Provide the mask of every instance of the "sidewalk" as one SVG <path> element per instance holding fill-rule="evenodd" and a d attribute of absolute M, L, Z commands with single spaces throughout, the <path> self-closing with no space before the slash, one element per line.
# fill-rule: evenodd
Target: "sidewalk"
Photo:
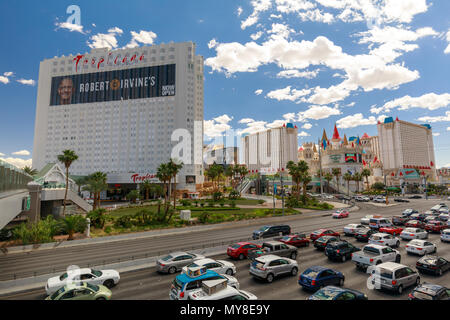
<path fill-rule="evenodd" d="M 331 210 L 323 211 L 304 209 L 298 209 L 301 211 L 301 215 L 296 215 L 272 217 L 238 221 L 188 227 L 180 228 L 172 228 L 162 229 L 140 232 L 86 239 L 67 241 L 21 246 L 9 247 L 1 248 L 4 254 L 23 253 L 40 250 L 50 250 L 56 248 L 62 248 L 78 246 L 113 242 L 156 237 L 166 235 L 177 235 L 201 231 L 211 231 L 228 227 L 258 225 L 258 224 L 282 222 L 299 219 L 303 217 L 314 216 L 320 214 L 328 214 L 329 216 Z M 335 208 L 350 207 L 347 205 L 336 202 L 329 202 L 335 206 Z M 257 208 L 269 208 L 261 206 Z"/>

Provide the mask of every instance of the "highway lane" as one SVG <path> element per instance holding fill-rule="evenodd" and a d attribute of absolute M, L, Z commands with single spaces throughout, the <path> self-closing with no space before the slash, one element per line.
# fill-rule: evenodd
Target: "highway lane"
<path fill-rule="evenodd" d="M 206 244 L 217 243 L 229 243 L 241 239 L 251 237 L 252 232 L 264 224 L 263 223 L 250 226 L 227 226 L 221 229 L 212 231 L 197 231 L 180 235 L 161 235 L 150 238 L 137 239 L 64 248 L 59 248 L 23 253 L 0 255 L 0 281 L 13 279 L 14 273 L 18 278 L 33 275 L 33 273 L 42 274 L 65 270 L 70 265 L 84 266 L 115 262 L 119 259 L 123 260 L 128 257 L 143 257 L 146 253 L 149 257 L 161 255 L 174 250 L 198 248 Z M 341 228 L 349 223 L 359 222 L 360 218 L 368 214 L 382 214 L 387 217 L 399 214 L 406 208 L 411 207 L 421 210 L 425 210 L 442 201 L 439 200 L 412 200 L 411 202 L 389 207 L 377 207 L 371 204 L 357 203 L 361 210 L 351 213 L 349 218 L 337 220 L 330 217 L 322 217 L 323 212 L 317 212 L 317 216 L 306 216 L 301 215 L 289 217 L 290 221 L 285 223 L 290 225 L 293 231 L 309 233 L 322 227 Z M 272 221 L 278 221 L 283 219 L 276 217 Z"/>
<path fill-rule="evenodd" d="M 157 273 L 154 268 L 121 274 L 121 281 L 113 290 L 113 299 L 124 300 L 167 300 L 171 283 L 175 276 Z M 311 266 L 316 265 L 326 266 L 343 272 L 346 278 L 343 286 L 365 292 L 371 300 L 404 300 L 413 287 L 406 289 L 402 295 L 387 292 L 368 289 L 366 285 L 368 275 L 356 269 L 353 261 L 341 262 L 336 262 L 328 260 L 324 253 L 311 246 L 307 248 L 300 248 L 298 259 L 300 273 Z M 259 299 L 276 300 L 305 300 L 313 293 L 301 289 L 297 282 L 298 276 L 285 276 L 276 279 L 270 284 L 252 277 L 249 273 L 249 260 L 237 261 L 231 260 L 224 254 L 214 258 L 232 261 L 238 267 L 236 276 L 240 283 L 240 287 L 255 294 Z M 44 288 L 0 298 L 7 300 L 24 300 L 45 299 L 45 293 Z M 450 260 L 450 244 L 440 242 L 438 234 L 430 234 L 429 240 L 438 246 L 437 254 Z M 442 277 L 421 274 L 421 281 L 450 286 L 450 272 L 446 272 Z M 415 268 L 415 263 L 421 257 L 406 254 L 404 246 L 408 241 L 402 241 L 399 250 L 402 256 L 401 263 Z M 359 247 L 362 247 L 366 244 L 357 241 L 351 237 L 342 237 Z"/>

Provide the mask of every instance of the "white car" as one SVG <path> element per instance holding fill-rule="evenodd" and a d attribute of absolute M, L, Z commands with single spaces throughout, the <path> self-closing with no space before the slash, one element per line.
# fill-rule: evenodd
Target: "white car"
<path fill-rule="evenodd" d="M 445 214 L 443 213 L 439 215 L 438 218 L 440 221 L 449 221 L 450 217 L 450 215 L 449 214 Z"/>
<path fill-rule="evenodd" d="M 187 273 L 188 268 L 193 267 L 206 267 L 208 270 L 212 270 L 220 274 L 234 275 L 236 272 L 236 268 L 234 264 L 230 262 L 222 260 L 216 260 L 208 258 L 204 258 L 206 259 L 202 259 L 196 260 L 192 263 L 182 268 L 182 273 Z"/>
<path fill-rule="evenodd" d="M 446 229 L 442 230 L 440 238 L 442 242 L 450 242 L 450 229 Z"/>
<path fill-rule="evenodd" d="M 437 247 L 433 243 L 423 240 L 416 240 L 418 239 L 410 241 L 405 247 L 407 252 L 408 253 L 417 254 L 423 256 L 426 254 L 430 253 L 434 253 L 437 251 Z"/>
<path fill-rule="evenodd" d="M 440 210 L 439 208 L 439 213 L 444 214 L 449 214 L 449 209 L 447 208 L 441 208 Z"/>
<path fill-rule="evenodd" d="M 421 239 L 428 239 L 428 232 L 422 229 L 418 228 L 407 228 L 403 230 L 400 235 L 400 238 L 404 240 Z"/>
<path fill-rule="evenodd" d="M 209 280 L 202 283 L 202 289 L 189 293 L 188 300 L 257 300 L 256 296 L 249 292 L 232 287 L 227 285 L 227 282 L 222 280 Z"/>
<path fill-rule="evenodd" d="M 48 280 L 45 289 L 47 294 L 50 295 L 52 294 L 65 285 L 80 281 L 86 282 L 90 284 L 103 285 L 110 288 L 118 284 L 120 277 L 119 273 L 115 270 L 98 270 L 87 268 L 83 268 L 81 269 L 77 269 L 69 270 L 65 273 L 60 276 L 53 277 Z"/>
<path fill-rule="evenodd" d="M 349 225 L 345 226 L 343 230 L 345 235 L 350 236 L 354 236 L 358 231 L 362 229 L 366 229 L 366 227 L 364 225 L 360 224 L 347 224 Z"/>
<path fill-rule="evenodd" d="M 360 223 L 365 225 L 369 225 L 370 221 L 370 219 L 374 218 L 375 217 L 377 216 L 373 215 L 366 215 L 365 217 L 361 218 Z"/>
<path fill-rule="evenodd" d="M 400 239 L 390 234 L 384 233 L 375 233 L 369 238 L 368 242 L 369 244 L 373 244 L 387 246 L 394 247 L 398 248 L 400 245 Z"/>
<path fill-rule="evenodd" d="M 436 221 L 436 217 L 434 216 L 427 216 L 423 221 L 425 224 L 430 222 L 431 221 Z"/>

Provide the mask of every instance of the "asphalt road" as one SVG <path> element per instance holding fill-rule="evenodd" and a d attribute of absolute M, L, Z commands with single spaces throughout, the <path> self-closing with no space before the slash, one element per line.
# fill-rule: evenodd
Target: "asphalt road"
<path fill-rule="evenodd" d="M 113 299 L 156 300 L 168 300 L 170 284 L 174 277 L 173 275 L 160 275 L 153 268 L 133 272 L 123 273 L 119 284 L 113 290 Z M 353 262 L 349 261 L 344 263 L 329 261 L 322 251 L 318 251 L 313 247 L 300 248 L 298 258 L 300 273 L 313 265 L 328 266 L 343 272 L 346 278 L 344 286 L 364 292 L 368 295 L 369 299 L 407 299 L 407 295 L 413 288 L 408 289 L 401 295 L 375 290 L 369 290 L 366 286 L 368 275 L 361 271 L 356 270 Z M 242 289 L 252 292 L 260 299 L 279 299 L 283 300 L 296 299 L 305 299 L 312 294 L 301 289 L 297 282 L 297 277 L 288 276 L 279 278 L 270 284 L 253 278 L 249 273 L 249 260 L 233 261 L 238 269 L 236 275 Z M 346 224 L 359 221 L 361 217 L 367 214 L 381 214 L 387 217 L 397 214 L 407 207 L 413 207 L 420 210 L 424 210 L 441 201 L 437 200 L 416 200 L 412 203 L 385 208 L 381 208 L 366 204 L 361 204 L 361 210 L 357 212 L 352 212 L 349 218 L 337 220 L 330 217 L 320 217 L 295 221 L 289 223 L 294 231 L 308 233 L 321 227 L 329 227 L 341 231 Z M 178 249 L 181 243 L 201 241 L 208 239 L 231 239 L 248 236 L 257 227 L 253 226 L 222 230 L 207 234 L 201 232 L 185 235 L 180 239 L 171 239 L 172 237 L 159 237 L 151 240 L 151 245 L 164 244 L 170 248 Z M 66 259 L 70 253 L 64 252 L 55 256 L 54 250 L 48 250 L 52 252 L 41 252 L 53 262 L 40 262 L 38 257 L 17 256 L 16 267 L 24 268 L 25 259 L 30 262 L 45 265 L 51 263 L 61 263 L 59 259 Z M 42 299 L 46 296 L 44 289 L 40 289 L 18 294 L 2 297 L 0 299 Z M 429 240 L 438 246 L 437 253 L 450 261 L 450 244 L 440 242 L 438 234 L 430 234 Z M 440 277 L 422 275 L 420 280 L 443 285 L 450 286 L 450 271 Z M 404 249 L 405 241 L 401 242 L 400 252 L 402 256 L 402 263 L 414 267 L 419 256 L 407 255 Z M 87 247 L 77 251 L 80 257 L 88 258 L 92 253 Z M 346 236 L 345 238 L 359 247 L 366 245 Z M 65 263 L 65 267 L 70 264 L 76 264 L 77 256 Z M 122 243 L 115 243 L 119 250 L 125 250 Z M 215 257 L 219 259 L 229 259 L 225 254 Z M 0 271 L 5 263 L 1 260 Z M 129 250 L 135 247 L 129 246 Z"/>

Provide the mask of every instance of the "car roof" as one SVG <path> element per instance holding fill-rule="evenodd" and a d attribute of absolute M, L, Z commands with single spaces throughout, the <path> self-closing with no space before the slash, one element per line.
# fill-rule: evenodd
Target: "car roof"
<path fill-rule="evenodd" d="M 439 291 L 444 288 L 443 286 L 435 284 L 427 283 L 426 282 L 419 285 L 419 286 L 415 288 L 415 291 L 418 291 L 426 293 L 435 293 Z"/>
<path fill-rule="evenodd" d="M 170 256 L 175 257 L 182 255 L 186 255 L 189 253 L 185 252 L 177 251 L 179 252 L 173 252 L 168 255 L 172 255 Z"/>
<path fill-rule="evenodd" d="M 209 278 L 212 276 L 215 276 L 220 275 L 216 272 L 211 270 L 207 270 L 203 275 L 196 277 L 193 278 L 184 273 L 177 275 L 176 277 L 179 281 L 183 283 L 187 283 L 196 280 L 201 280 Z"/>
<path fill-rule="evenodd" d="M 261 256 L 255 259 L 259 261 L 261 262 L 265 262 L 264 263 L 279 259 L 283 258 L 282 257 L 275 255 L 270 254 L 268 255 Z"/>
<path fill-rule="evenodd" d="M 278 245 L 283 244 L 282 242 L 278 241 L 267 241 L 263 243 L 263 245 L 265 244 L 274 245 Z"/>
<path fill-rule="evenodd" d="M 371 247 L 379 249 L 381 249 L 389 246 L 385 246 L 377 244 L 369 244 L 365 246 L 364 245 L 364 249 L 366 247 Z"/>
<path fill-rule="evenodd" d="M 400 268 L 406 267 L 407 266 L 398 263 L 392 262 L 384 262 L 386 263 L 382 263 L 376 266 L 378 266 L 378 267 L 393 271 L 394 270 L 396 270 Z"/>
<path fill-rule="evenodd" d="M 379 232 L 372 235 L 375 236 L 385 236 L 390 234 L 384 233 Z"/>
<path fill-rule="evenodd" d="M 196 260 L 195 261 L 194 263 L 198 265 L 206 264 L 207 263 L 216 262 L 216 260 L 209 258 L 205 258 Z"/>
<path fill-rule="evenodd" d="M 243 245 L 251 244 L 255 244 L 251 242 L 242 241 L 244 242 L 239 242 L 235 243 L 242 246 Z"/>
<path fill-rule="evenodd" d="M 331 269 L 326 267 L 315 265 L 316 266 L 312 266 L 307 269 L 308 270 L 316 271 L 320 272 L 326 270 L 333 270 Z"/>

